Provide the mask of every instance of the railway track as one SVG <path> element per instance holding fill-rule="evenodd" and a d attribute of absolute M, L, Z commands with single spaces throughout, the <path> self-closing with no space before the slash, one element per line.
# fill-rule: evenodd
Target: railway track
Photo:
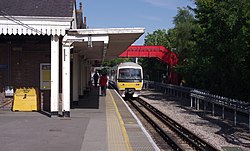
<path fill-rule="evenodd" d="M 136 109 L 146 120 L 155 130 L 170 147 L 174 150 L 181 151 L 188 150 L 209 151 L 218 151 L 218 149 L 214 147 L 210 144 L 193 133 L 169 117 L 167 116 L 151 105 L 139 98 L 136 100 L 130 100 L 127 102 Z"/>

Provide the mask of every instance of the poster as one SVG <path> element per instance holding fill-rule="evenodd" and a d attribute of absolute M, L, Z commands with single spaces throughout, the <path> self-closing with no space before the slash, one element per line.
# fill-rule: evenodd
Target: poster
<path fill-rule="evenodd" d="M 40 89 L 43 90 L 50 90 L 51 88 L 51 64 L 49 63 L 41 63 L 40 66 Z"/>

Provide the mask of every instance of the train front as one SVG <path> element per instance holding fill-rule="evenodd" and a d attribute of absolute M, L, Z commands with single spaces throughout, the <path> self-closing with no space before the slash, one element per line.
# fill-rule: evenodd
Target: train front
<path fill-rule="evenodd" d="M 122 97 L 128 98 L 137 97 L 140 95 L 140 91 L 142 90 L 143 82 L 143 72 L 141 67 L 139 66 L 132 66 L 128 67 L 123 67 L 118 69 L 117 80 L 117 84 L 119 91 Z"/>

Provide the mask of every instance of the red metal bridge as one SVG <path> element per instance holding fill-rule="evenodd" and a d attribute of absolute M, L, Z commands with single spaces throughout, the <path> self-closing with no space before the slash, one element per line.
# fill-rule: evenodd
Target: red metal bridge
<path fill-rule="evenodd" d="M 180 81 L 180 79 L 178 75 L 172 68 L 174 66 L 178 63 L 178 58 L 176 53 L 170 51 L 166 48 L 163 46 L 129 46 L 127 50 L 122 53 L 119 57 L 123 57 L 127 58 L 132 57 L 153 58 L 151 57 L 156 58 L 164 62 L 169 65 L 168 76 L 167 83 L 179 85 Z"/>
<path fill-rule="evenodd" d="M 158 59 L 166 63 L 171 66 L 173 66 L 177 64 L 178 62 L 177 54 L 168 50 L 168 49 L 163 46 L 130 46 L 127 50 L 122 53 L 119 57 L 127 57 L 125 58 L 134 57 L 142 57 L 146 58 L 149 57 L 153 57 Z"/>

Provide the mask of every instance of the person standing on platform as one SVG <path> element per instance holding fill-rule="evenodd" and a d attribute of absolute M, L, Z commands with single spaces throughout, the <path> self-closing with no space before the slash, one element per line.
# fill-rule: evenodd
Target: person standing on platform
<path fill-rule="evenodd" d="M 94 82 L 94 86 L 97 87 L 97 83 L 98 83 L 99 76 L 96 70 L 95 73 L 93 76 Z"/>
<path fill-rule="evenodd" d="M 100 78 L 99 85 L 100 83 L 101 89 L 101 94 L 102 96 L 106 96 L 106 90 L 108 83 L 107 85 L 108 81 L 108 78 L 106 73 L 103 73 Z"/>

